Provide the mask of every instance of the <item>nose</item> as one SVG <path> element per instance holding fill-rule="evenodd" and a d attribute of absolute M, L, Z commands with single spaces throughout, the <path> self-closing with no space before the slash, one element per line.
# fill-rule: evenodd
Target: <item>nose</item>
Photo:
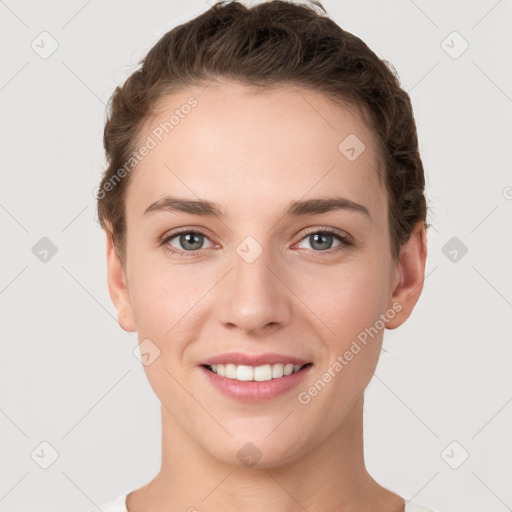
<path fill-rule="evenodd" d="M 248 262 L 236 252 L 232 260 L 232 269 L 223 281 L 219 291 L 219 316 L 223 325 L 231 329 L 238 328 L 248 334 L 259 336 L 266 334 L 288 323 L 291 315 L 291 306 L 290 299 L 292 294 L 285 284 L 284 267 L 273 261 L 269 251 L 264 250 L 254 261 Z"/>

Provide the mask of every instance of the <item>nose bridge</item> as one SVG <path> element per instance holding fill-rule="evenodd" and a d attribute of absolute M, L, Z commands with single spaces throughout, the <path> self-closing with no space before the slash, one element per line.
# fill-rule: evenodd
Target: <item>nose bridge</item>
<path fill-rule="evenodd" d="M 289 306 L 287 296 L 282 284 L 275 274 L 275 260 L 272 256 L 270 249 L 265 249 L 251 237 L 247 237 L 236 249 L 231 260 L 232 268 L 221 292 L 220 319 L 225 324 L 233 324 L 246 331 L 256 331 L 264 328 L 270 324 L 281 324 L 287 321 L 289 316 Z"/>

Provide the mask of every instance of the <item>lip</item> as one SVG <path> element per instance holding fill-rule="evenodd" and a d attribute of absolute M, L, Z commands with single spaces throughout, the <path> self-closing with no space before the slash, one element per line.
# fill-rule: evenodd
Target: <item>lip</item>
<path fill-rule="evenodd" d="M 312 362 L 299 358 L 277 353 L 267 353 L 253 354 L 241 352 L 229 352 L 212 357 L 201 362 L 200 365 L 230 364 L 253 366 L 255 367 L 267 364 L 286 364 L 290 363 L 296 365 L 304 365 Z"/>
<path fill-rule="evenodd" d="M 221 376 L 211 371 L 204 366 L 200 366 L 200 370 L 212 386 L 229 398 L 244 402 L 261 402 L 268 401 L 283 395 L 298 385 L 306 376 L 314 365 L 308 364 L 295 373 L 279 378 L 273 379 L 266 381 L 240 381 Z M 289 358 L 287 362 L 291 362 Z"/>

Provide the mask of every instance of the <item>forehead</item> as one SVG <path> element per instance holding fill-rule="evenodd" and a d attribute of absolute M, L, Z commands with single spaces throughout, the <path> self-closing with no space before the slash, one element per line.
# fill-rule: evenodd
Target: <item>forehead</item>
<path fill-rule="evenodd" d="M 225 202 L 247 208 L 259 205 L 272 194 L 274 201 L 276 189 L 281 191 L 282 205 L 308 194 L 316 196 L 338 192 L 375 210 L 379 214 L 385 203 L 377 172 L 378 164 L 377 148 L 372 134 L 356 108 L 337 106 L 321 93 L 292 87 L 259 88 L 239 84 L 214 82 L 205 88 L 193 88 L 168 95 L 159 103 L 157 114 L 147 119 L 140 131 L 137 146 L 152 145 L 132 173 L 127 199 L 127 208 L 142 213 L 149 202 L 171 193 L 192 198 L 200 197 L 221 203 Z"/>

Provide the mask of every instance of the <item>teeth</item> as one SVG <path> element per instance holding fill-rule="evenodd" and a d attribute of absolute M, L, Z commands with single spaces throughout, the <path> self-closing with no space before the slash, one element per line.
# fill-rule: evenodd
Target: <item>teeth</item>
<path fill-rule="evenodd" d="M 241 381 L 265 381 L 285 376 L 298 372 L 303 365 L 283 364 L 280 363 L 272 365 L 268 364 L 256 367 L 243 365 L 227 364 L 210 365 L 212 371 L 220 376 Z"/>

